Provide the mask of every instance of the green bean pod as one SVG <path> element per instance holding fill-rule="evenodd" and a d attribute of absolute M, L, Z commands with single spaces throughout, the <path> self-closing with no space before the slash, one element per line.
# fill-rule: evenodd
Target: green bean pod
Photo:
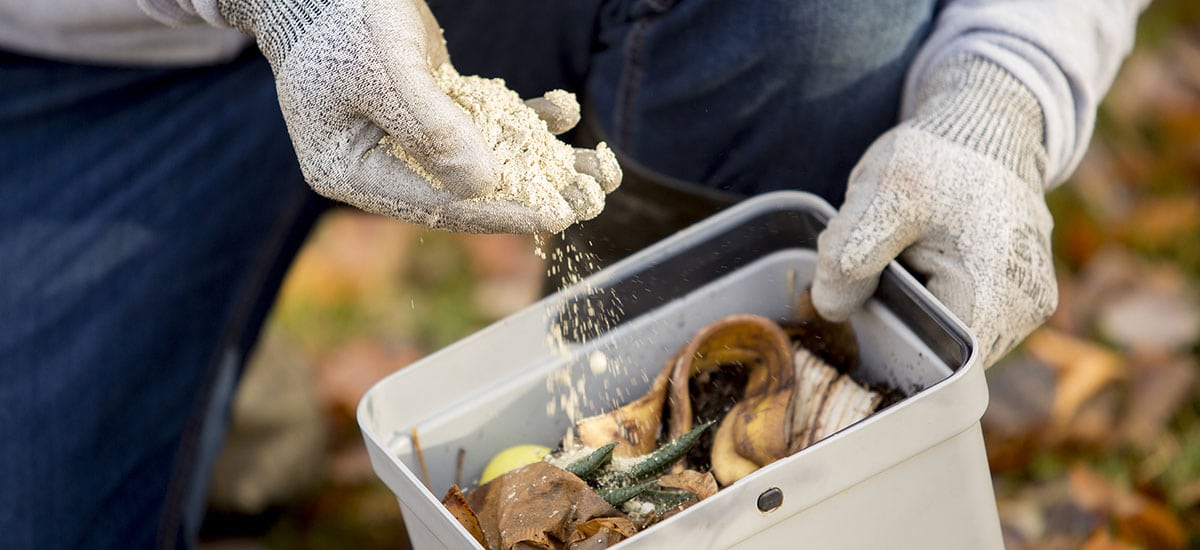
<path fill-rule="evenodd" d="M 646 500 L 654 505 L 656 514 L 661 515 L 689 501 L 697 496 L 690 492 L 682 490 L 673 490 L 649 489 L 642 495 Z"/>
<path fill-rule="evenodd" d="M 611 505 L 615 507 L 620 505 L 633 498 L 638 496 L 654 486 L 658 482 L 655 480 L 651 480 L 639 484 L 602 489 L 596 492 Z"/>
<path fill-rule="evenodd" d="M 569 472 L 583 479 L 586 479 L 592 476 L 604 466 L 610 462 L 617 443 L 612 442 L 597 449 L 587 455 L 576 460 L 567 465 L 564 469 Z"/>
<path fill-rule="evenodd" d="M 695 428 L 657 449 L 642 460 L 631 466 L 627 472 L 621 476 L 631 481 L 639 481 L 656 476 L 665 471 L 686 455 L 697 442 L 704 431 L 713 425 L 715 421 L 710 421 Z"/>

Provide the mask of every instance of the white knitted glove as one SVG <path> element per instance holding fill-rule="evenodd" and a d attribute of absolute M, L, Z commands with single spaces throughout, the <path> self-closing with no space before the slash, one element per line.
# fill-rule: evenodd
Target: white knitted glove
<path fill-rule="evenodd" d="M 216 0 L 221 16 L 233 27 L 253 36 L 273 67 L 280 104 L 305 177 L 316 192 L 366 210 L 439 229 L 456 231 L 530 233 L 560 230 L 599 211 L 605 193 L 618 185 L 621 173 L 612 157 L 580 149 L 574 171 L 591 176 L 573 181 L 547 202 L 538 206 L 492 196 L 499 190 L 499 170 L 489 142 L 464 111 L 437 86 L 432 71 L 448 60 L 439 29 L 422 0 Z M 578 104 L 563 106 L 563 94 L 530 104 L 558 132 L 565 131 L 578 120 Z M 386 134 L 403 151 L 404 160 L 375 148 Z M 580 196 L 591 197 L 591 204 L 580 204 Z M 571 189 L 586 183 L 587 190 Z"/>
<path fill-rule="evenodd" d="M 991 365 L 1049 317 L 1058 303 L 1050 246 L 1052 220 L 1043 200 L 1045 162 L 1043 119 L 1039 104 L 1023 85 L 1002 68 L 980 57 L 959 57 L 947 61 L 924 83 L 916 116 L 883 135 L 869 149 L 851 173 L 844 204 L 818 239 L 819 258 L 813 290 L 814 306 L 830 320 L 844 320 L 874 292 L 882 268 L 899 255 L 914 269 L 928 276 L 927 287 L 970 327 L 978 339 L 985 367 Z"/>

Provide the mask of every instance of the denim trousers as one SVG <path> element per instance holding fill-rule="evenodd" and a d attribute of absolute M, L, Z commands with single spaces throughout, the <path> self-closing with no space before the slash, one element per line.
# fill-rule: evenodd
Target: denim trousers
<path fill-rule="evenodd" d="M 87 66 L 0 52 L 0 548 L 126 548 L 191 546 L 199 529 L 209 468 L 221 442 L 233 389 L 287 267 L 319 213 L 329 205 L 305 186 L 277 104 L 270 67 L 257 53 L 250 51 L 230 62 L 200 67 L 146 68 Z M 576 91 L 584 107 L 584 121 L 571 138 L 581 145 L 604 139 L 618 152 L 629 177 L 600 218 L 581 227 L 595 234 L 638 234 L 639 244 L 612 243 L 618 255 L 653 240 L 739 197 L 776 189 L 803 189 L 839 203 L 849 170 L 872 140 L 895 123 L 903 75 L 938 9 L 935 0 L 774 0 L 748 3 L 713 0 L 430 0 L 461 73 L 501 77 L 526 98 L 556 87 Z M 664 221 L 659 230 L 628 231 L 646 217 Z"/>

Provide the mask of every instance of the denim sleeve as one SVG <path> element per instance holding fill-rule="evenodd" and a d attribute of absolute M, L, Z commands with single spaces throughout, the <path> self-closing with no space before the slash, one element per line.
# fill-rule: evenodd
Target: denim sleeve
<path fill-rule="evenodd" d="M 1097 106 L 1114 78 L 1120 63 L 1132 47 L 1136 18 L 1150 0 L 949 0 L 909 71 L 903 93 L 902 116 L 906 118 L 916 111 L 919 91 L 926 77 L 943 61 L 959 54 L 970 53 L 991 59 L 1021 80 L 1039 101 L 1045 118 L 1045 143 L 1048 155 L 1047 176 L 1050 185 L 1057 185 L 1068 177 L 1081 159 L 1093 130 Z"/>

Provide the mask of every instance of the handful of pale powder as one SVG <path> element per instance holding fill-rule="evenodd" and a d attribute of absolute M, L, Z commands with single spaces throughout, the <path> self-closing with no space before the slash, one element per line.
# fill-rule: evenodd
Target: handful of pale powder
<path fill-rule="evenodd" d="M 509 200 L 540 210 L 571 210 L 558 214 L 578 220 L 591 219 L 603 208 L 605 190 L 593 175 L 576 170 L 576 149 L 554 137 L 544 120 L 501 80 L 459 75 L 449 63 L 443 63 L 434 73 L 435 81 L 445 94 L 464 109 L 491 149 L 498 167 L 499 180 L 493 192 L 471 200 L 482 201 Z M 620 172 L 614 153 L 603 143 L 599 143 L 588 162 L 601 180 L 620 182 Z M 442 186 L 388 135 L 379 142 L 393 155 L 405 161 L 407 165 L 437 188 Z M 543 101 L 564 111 L 577 108 L 573 95 L 560 89 L 545 94 Z"/>

